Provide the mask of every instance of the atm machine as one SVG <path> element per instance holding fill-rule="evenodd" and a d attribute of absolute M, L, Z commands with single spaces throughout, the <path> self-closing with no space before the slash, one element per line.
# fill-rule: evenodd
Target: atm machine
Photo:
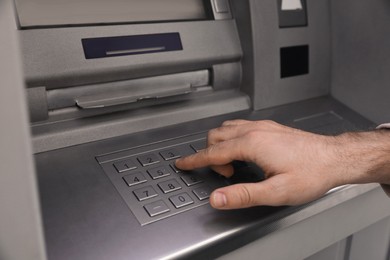
<path fill-rule="evenodd" d="M 1 86 L 5 94 L 16 90 L 16 101 L 4 98 L 1 105 L 22 104 L 15 110 L 1 109 L 3 114 L 17 118 L 3 129 L 11 145 L 19 142 L 10 153 L 2 144 L 2 153 L 10 158 L 3 171 L 9 178 L 1 186 L 6 196 L 2 229 L 7 231 L 0 241 L 12 240 L 7 248 L 0 250 L 0 258 L 20 254 L 30 259 L 212 259 L 389 259 L 390 202 L 378 185 L 347 185 L 330 191 L 317 201 L 296 207 L 260 207 L 229 211 L 218 211 L 210 207 L 207 197 L 215 188 L 236 183 L 262 181 L 261 168 L 237 161 L 235 176 L 230 179 L 222 178 L 207 168 L 185 173 L 174 167 L 174 159 L 199 151 L 206 146 L 207 131 L 218 126 L 226 120 L 241 118 L 251 120 L 270 119 L 293 127 L 324 134 L 374 129 L 378 123 L 389 121 L 389 59 L 389 27 L 384 25 L 390 20 L 389 4 L 384 0 L 372 1 L 238 0 L 145 0 L 118 1 L 85 0 L 79 1 L 17 0 L 0 2 L 4 32 L 11 51 L 2 49 L 0 53 L 15 61 L 2 75 L 16 85 Z M 30 123 L 26 122 L 24 107 L 28 107 Z M 21 217 L 10 220 L 10 214 L 16 212 Z M 18 70 L 18 58 L 21 58 L 22 72 Z"/>

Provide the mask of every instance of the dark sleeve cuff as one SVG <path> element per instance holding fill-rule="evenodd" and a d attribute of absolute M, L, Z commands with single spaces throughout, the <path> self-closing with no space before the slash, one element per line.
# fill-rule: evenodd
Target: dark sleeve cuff
<path fill-rule="evenodd" d="M 390 129 L 390 123 L 385 123 L 380 125 L 376 128 L 379 129 Z"/>
<path fill-rule="evenodd" d="M 383 189 L 389 198 L 390 196 L 390 185 L 385 185 L 383 184 L 381 185 Z"/>

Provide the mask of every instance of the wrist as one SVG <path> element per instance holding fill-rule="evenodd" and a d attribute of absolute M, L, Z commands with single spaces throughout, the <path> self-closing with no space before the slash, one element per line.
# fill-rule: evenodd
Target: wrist
<path fill-rule="evenodd" d="M 377 131 L 354 133 L 347 133 L 334 137 L 339 148 L 336 153 L 337 159 L 338 171 L 336 171 L 338 184 L 340 185 L 347 184 L 352 184 L 376 182 L 387 184 L 390 184 L 390 179 L 389 175 L 390 171 L 390 131 L 382 130 L 375 130 Z"/>

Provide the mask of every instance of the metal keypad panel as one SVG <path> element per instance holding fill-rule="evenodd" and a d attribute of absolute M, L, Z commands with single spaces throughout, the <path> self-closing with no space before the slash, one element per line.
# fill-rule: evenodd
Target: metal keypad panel
<path fill-rule="evenodd" d="M 226 180 L 209 169 L 203 169 L 186 172 L 176 168 L 174 162 L 178 158 L 192 154 L 206 147 L 206 141 L 204 137 L 191 140 L 172 140 L 165 142 L 127 150 L 96 157 L 98 161 L 111 181 L 142 226 L 192 209 L 209 203 L 209 197 L 212 191 L 217 188 L 228 184 Z"/>

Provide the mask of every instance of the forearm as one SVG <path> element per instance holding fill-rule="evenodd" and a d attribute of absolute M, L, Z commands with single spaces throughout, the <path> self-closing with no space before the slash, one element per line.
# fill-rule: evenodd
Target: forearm
<path fill-rule="evenodd" d="M 376 131 L 356 133 L 346 133 L 336 137 L 337 146 L 339 149 L 335 155 L 338 157 L 338 161 L 343 163 L 338 164 L 340 168 L 336 178 L 340 183 L 338 184 L 357 183 L 365 183 L 376 182 L 384 184 L 390 184 L 390 130 L 376 130 Z"/>

